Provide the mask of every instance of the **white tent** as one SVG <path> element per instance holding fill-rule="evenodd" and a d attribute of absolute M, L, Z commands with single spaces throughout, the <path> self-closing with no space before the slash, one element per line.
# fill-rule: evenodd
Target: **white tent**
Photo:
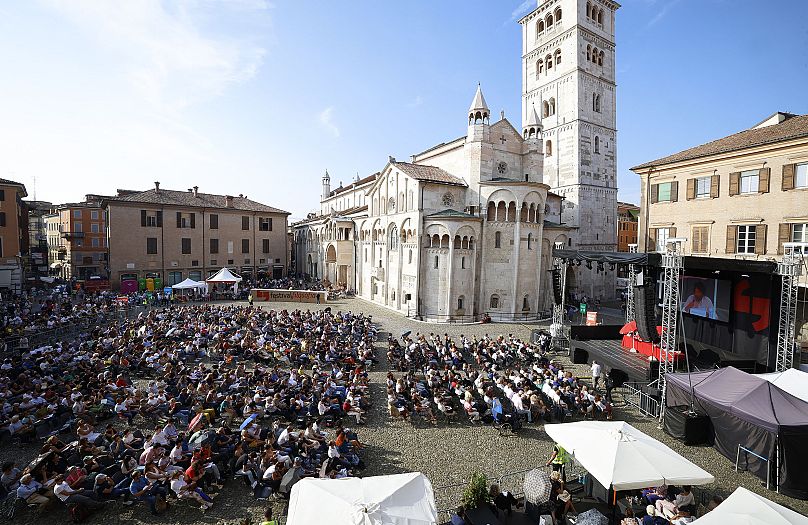
<path fill-rule="evenodd" d="M 565 424 L 545 425 L 544 429 L 551 438 L 574 456 L 575 460 L 605 487 L 611 487 L 617 491 L 643 488 L 669 484 L 701 485 L 714 482 L 713 476 L 660 442 L 624 422 L 616 421 L 601 422 L 585 421 Z"/>
<path fill-rule="evenodd" d="M 712 511 L 692 523 L 699 525 L 808 525 L 808 518 L 783 506 L 769 500 L 742 487 L 738 487 L 728 498 Z"/>
<path fill-rule="evenodd" d="M 783 372 L 760 374 L 756 374 L 761 378 L 765 379 L 791 395 L 800 399 L 808 402 L 808 373 L 795 369 L 789 369 Z"/>
<path fill-rule="evenodd" d="M 203 282 L 198 282 L 188 278 L 183 281 L 179 283 L 172 286 L 172 289 L 177 290 L 198 289 L 207 290 L 207 284 Z"/>
<path fill-rule="evenodd" d="M 421 473 L 415 472 L 404 474 L 359 478 L 327 479 L 304 478 L 292 487 L 286 525 L 320 525 L 325 522 L 343 525 L 435 525 L 438 520 L 433 490 L 430 481 Z"/>
<path fill-rule="evenodd" d="M 238 289 L 238 283 L 242 281 L 242 278 L 225 267 L 224 267 L 215 274 L 206 279 L 206 283 L 215 285 L 216 284 L 233 284 L 233 294 L 237 293 Z"/>

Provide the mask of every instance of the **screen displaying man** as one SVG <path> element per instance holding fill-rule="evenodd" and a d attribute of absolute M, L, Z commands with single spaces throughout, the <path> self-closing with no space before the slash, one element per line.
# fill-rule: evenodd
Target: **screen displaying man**
<path fill-rule="evenodd" d="M 705 286 L 703 282 L 699 281 L 693 285 L 693 293 L 688 297 L 684 303 L 683 312 L 688 313 L 712 319 L 716 319 L 716 315 L 714 305 L 712 299 L 705 294 Z"/>

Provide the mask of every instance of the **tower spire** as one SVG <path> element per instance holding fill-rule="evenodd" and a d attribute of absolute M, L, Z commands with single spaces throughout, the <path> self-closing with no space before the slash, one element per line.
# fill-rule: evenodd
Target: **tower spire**
<path fill-rule="evenodd" d="M 526 139 L 537 138 L 541 132 L 542 128 L 541 122 L 537 111 L 534 104 L 531 104 L 531 108 L 528 112 L 527 120 L 523 129 L 524 138 Z"/>

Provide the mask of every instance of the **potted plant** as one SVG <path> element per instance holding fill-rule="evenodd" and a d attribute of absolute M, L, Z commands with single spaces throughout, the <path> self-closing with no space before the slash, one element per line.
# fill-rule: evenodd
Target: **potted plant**
<path fill-rule="evenodd" d="M 487 477 L 483 474 L 479 472 L 475 472 L 471 477 L 468 485 L 464 491 L 462 498 L 462 503 L 465 509 L 470 509 L 480 507 L 485 504 L 490 503 L 491 500 L 488 486 Z"/>

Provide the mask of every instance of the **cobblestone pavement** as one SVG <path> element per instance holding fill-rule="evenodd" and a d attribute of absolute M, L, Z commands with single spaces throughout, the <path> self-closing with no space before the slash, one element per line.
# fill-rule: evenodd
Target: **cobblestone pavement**
<path fill-rule="evenodd" d="M 474 471 L 480 471 L 492 478 L 500 478 L 506 488 L 520 490 L 521 478 L 517 473 L 544 465 L 551 452 L 552 443 L 540 425 L 527 425 L 515 436 L 502 436 L 491 426 L 472 425 L 460 418 L 461 423 L 446 424 L 442 419 L 437 428 L 416 418 L 414 423 L 391 420 L 386 408 L 385 377 L 387 370 L 385 336 L 377 347 L 381 362 L 370 373 L 373 407 L 364 426 L 358 428 L 359 438 L 369 445 L 363 455 L 368 468 L 362 474 L 367 476 L 416 471 L 424 472 L 434 485 L 439 509 L 449 509 L 457 504 L 467 479 Z M 242 484 L 231 481 L 225 486 L 212 509 L 203 515 L 183 502 L 159 517 L 152 517 L 142 505 L 124 507 L 117 504 L 91 518 L 90 522 L 115 524 L 134 521 L 145 523 L 209 523 L 236 523 L 248 515 L 257 521 L 267 504 L 253 500 Z M 635 411 L 628 408 L 615 410 L 615 418 L 624 420 L 661 441 L 713 474 L 717 481 L 704 490 L 726 496 L 740 485 L 804 514 L 808 513 L 808 503 L 779 495 L 764 488 L 758 479 L 747 473 L 735 473 L 734 464 L 710 447 L 688 447 L 661 432 L 656 421 L 640 417 Z M 388 309 L 357 299 L 345 299 L 321 305 L 293 303 L 256 303 L 265 308 L 282 309 L 322 309 L 330 306 L 335 311 L 360 311 L 372 316 L 382 331 L 399 336 L 403 331 L 449 333 L 456 338 L 460 335 L 511 334 L 526 339 L 535 325 L 517 324 L 435 325 L 406 318 Z M 67 513 L 60 508 L 39 518 L 27 511 L 20 512 L 14 522 L 39 524 L 68 523 Z M 9 449 L 0 450 L 0 460 L 14 460 L 24 465 L 34 454 L 33 449 Z M 564 357 L 560 359 L 582 376 L 588 376 L 588 367 L 572 365 Z M 285 512 L 285 504 L 281 501 L 273 503 L 276 512 Z"/>

